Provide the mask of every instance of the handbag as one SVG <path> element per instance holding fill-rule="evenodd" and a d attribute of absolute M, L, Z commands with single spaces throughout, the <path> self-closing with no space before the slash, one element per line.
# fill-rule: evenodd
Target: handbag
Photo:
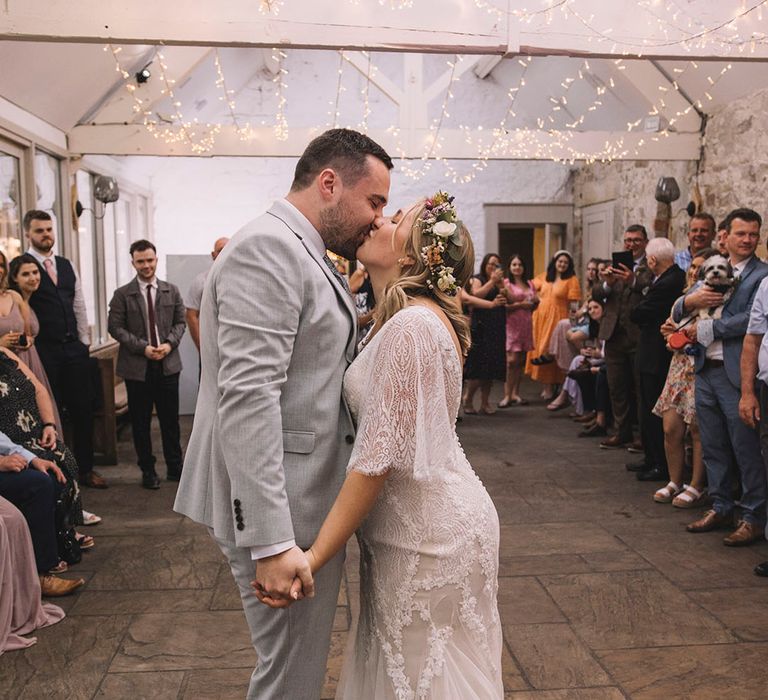
<path fill-rule="evenodd" d="M 74 525 L 74 510 L 79 490 L 77 483 L 69 480 L 62 489 L 56 501 L 55 508 L 55 524 L 58 556 L 68 564 L 75 564 L 81 562 L 82 552 L 76 537 Z"/>
<path fill-rule="evenodd" d="M 693 342 L 682 329 L 683 328 L 694 320 L 692 316 L 684 323 L 677 328 L 677 330 L 670 334 L 667 339 L 667 344 L 670 349 L 677 351 L 684 349 L 687 346 L 692 344 Z"/>

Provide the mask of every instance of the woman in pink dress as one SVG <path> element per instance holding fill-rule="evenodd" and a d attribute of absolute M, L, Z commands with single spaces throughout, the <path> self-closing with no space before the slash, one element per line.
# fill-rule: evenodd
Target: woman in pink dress
<path fill-rule="evenodd" d="M 29 295 L 40 286 L 39 269 L 32 256 L 24 255 L 17 258 L 10 264 L 11 274 L 4 254 L 0 253 L 0 344 L 15 353 L 30 369 L 47 390 L 53 404 L 54 420 L 58 434 L 63 437 L 62 425 L 58 410 L 47 375 L 34 344 L 34 340 L 39 331 L 39 321 L 28 303 Z M 16 281 L 19 277 L 19 268 L 24 267 L 16 262 L 22 258 L 29 258 L 34 266 L 36 272 L 27 274 L 28 279 L 36 278 L 33 291 L 27 291 L 30 285 L 27 281 L 23 287 Z M 18 343 L 23 333 L 26 343 Z"/>
<path fill-rule="evenodd" d="M 537 296 L 533 285 L 527 276 L 524 262 L 519 254 L 513 254 L 508 264 L 507 276 L 504 281 L 504 292 L 507 297 L 506 334 L 506 349 L 507 371 L 504 396 L 498 405 L 500 409 L 515 405 L 523 405 L 528 402 L 519 395 L 519 389 L 526 353 L 534 348 L 532 329 L 532 312 L 537 303 Z"/>

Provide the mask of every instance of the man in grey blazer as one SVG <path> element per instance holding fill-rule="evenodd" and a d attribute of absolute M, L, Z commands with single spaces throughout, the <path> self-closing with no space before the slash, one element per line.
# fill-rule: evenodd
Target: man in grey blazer
<path fill-rule="evenodd" d="M 740 360 L 753 300 L 762 280 L 768 275 L 768 266 L 754 255 L 760 238 L 761 216 L 751 209 L 736 209 L 727 216 L 727 231 L 724 242 L 737 282 L 736 290 L 723 306 L 721 319 L 696 321 L 686 332 L 698 343 L 695 361 L 695 403 L 709 490 L 714 505 L 703 517 L 687 526 L 689 532 L 699 533 L 732 526 L 735 508 L 731 478 L 734 462 L 740 476 L 742 491 L 740 499 L 741 517 L 735 530 L 724 538 L 724 545 L 744 547 L 764 537 L 768 486 L 761 456 L 758 431 L 739 420 L 739 409 L 741 385 Z M 688 313 L 723 304 L 723 295 L 700 283 L 673 306 L 673 320 L 679 322 Z"/>
<path fill-rule="evenodd" d="M 179 420 L 179 377 L 182 367 L 178 346 L 185 331 L 184 303 L 177 287 L 156 277 L 157 258 L 155 246 L 148 240 L 137 240 L 130 247 L 131 262 L 137 274 L 132 281 L 116 290 L 110 303 L 108 322 L 109 333 L 120 343 L 116 369 L 117 375 L 125 379 L 129 412 L 138 464 L 142 471 L 142 487 L 156 490 L 160 484 L 156 471 L 151 439 L 151 423 L 153 408 L 157 411 L 168 481 L 179 481 L 182 467 Z"/>
<path fill-rule="evenodd" d="M 342 395 L 342 378 L 356 351 L 356 316 L 354 304 L 342 278 L 324 252 L 327 248 L 351 260 L 387 201 L 392 163 L 385 151 L 368 137 L 347 129 L 332 129 L 313 140 L 297 163 L 293 184 L 286 198 L 275 202 L 266 213 L 241 229 L 217 258 L 206 281 L 200 313 L 202 373 L 194 424 L 174 509 L 207 526 L 228 559 L 240 592 L 258 659 L 247 698 L 313 700 L 320 696 L 343 563 L 343 552 L 312 579 L 304 552 L 312 543 L 341 486 L 354 438 L 354 427 Z M 289 589 L 297 575 L 308 598 L 293 606 Z M 285 608 L 273 609 L 259 603 L 253 589 L 283 601 Z"/>

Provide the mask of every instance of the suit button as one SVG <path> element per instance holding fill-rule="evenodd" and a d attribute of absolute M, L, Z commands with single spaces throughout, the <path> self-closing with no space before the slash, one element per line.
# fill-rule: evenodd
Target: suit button
<path fill-rule="evenodd" d="M 235 506 L 234 511 L 235 513 L 239 515 L 241 513 L 241 509 L 239 506 Z"/>
<path fill-rule="evenodd" d="M 353 435 L 349 434 L 345 436 L 345 442 L 348 444 L 353 444 L 355 439 Z"/>
<path fill-rule="evenodd" d="M 243 522 L 238 522 L 236 528 L 241 531 L 244 530 L 244 526 Z"/>
<path fill-rule="evenodd" d="M 241 501 L 238 499 L 234 499 L 233 504 L 236 508 L 240 507 L 241 505 Z"/>

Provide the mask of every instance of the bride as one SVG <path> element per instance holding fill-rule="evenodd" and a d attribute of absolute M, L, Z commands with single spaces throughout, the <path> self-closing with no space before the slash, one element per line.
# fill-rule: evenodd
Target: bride
<path fill-rule="evenodd" d="M 332 558 L 357 529 L 361 555 L 361 612 L 355 635 L 348 648 L 337 697 L 350 700 L 371 698 L 459 700 L 503 698 L 500 663 L 502 638 L 497 607 L 499 522 L 494 505 L 464 454 L 454 428 L 461 395 L 462 359 L 469 347 L 469 331 L 456 300 L 456 293 L 472 273 L 474 254 L 471 238 L 457 217 L 452 198 L 441 192 L 405 213 L 379 220 L 357 253 L 370 275 L 378 305 L 376 322 L 364 348 L 345 374 L 344 393 L 359 428 L 344 485 L 307 556 L 314 573 Z"/>

